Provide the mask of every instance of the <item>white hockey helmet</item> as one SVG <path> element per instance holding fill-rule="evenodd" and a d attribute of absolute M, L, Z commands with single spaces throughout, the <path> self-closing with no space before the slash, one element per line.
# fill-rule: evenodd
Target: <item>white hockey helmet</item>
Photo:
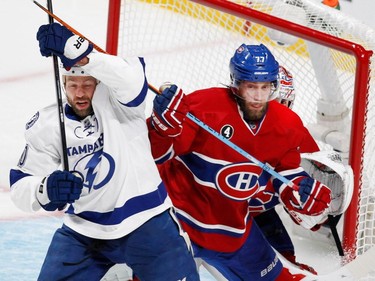
<path fill-rule="evenodd" d="M 291 110 L 292 108 L 294 103 L 295 97 L 295 92 L 292 74 L 284 67 L 280 65 L 279 67 L 278 78 L 279 85 L 278 90 L 278 95 L 277 99 L 280 103 L 284 104 L 290 108 Z"/>
<path fill-rule="evenodd" d="M 63 83 L 63 84 L 65 88 L 66 77 L 69 76 L 92 76 L 86 72 L 83 68 L 78 66 L 74 66 L 68 69 L 64 68 L 62 64 L 60 64 L 60 71 L 61 79 Z M 97 80 L 97 84 L 101 81 Z"/>
<path fill-rule="evenodd" d="M 78 66 L 75 66 L 71 67 L 68 71 L 66 68 L 65 69 L 61 63 L 60 68 L 60 72 L 61 76 L 92 76 L 86 72 L 83 68 Z"/>

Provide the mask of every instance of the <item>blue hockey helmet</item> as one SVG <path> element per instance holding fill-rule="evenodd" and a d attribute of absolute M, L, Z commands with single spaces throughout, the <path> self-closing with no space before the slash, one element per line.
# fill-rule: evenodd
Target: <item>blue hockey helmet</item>
<path fill-rule="evenodd" d="M 239 47 L 238 47 L 233 57 L 231 58 L 229 67 L 230 69 L 231 83 L 231 87 L 238 88 L 240 81 L 261 82 L 272 82 L 276 90 L 278 84 L 278 80 L 279 64 L 274 57 L 267 47 L 262 44 L 258 45 L 249 45 L 243 44 Z"/>

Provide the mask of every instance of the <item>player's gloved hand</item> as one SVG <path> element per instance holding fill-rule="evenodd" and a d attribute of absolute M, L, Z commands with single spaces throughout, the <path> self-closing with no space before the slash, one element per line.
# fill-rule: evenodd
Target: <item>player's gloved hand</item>
<path fill-rule="evenodd" d="M 51 23 L 53 24 L 41 25 L 37 33 L 37 39 L 39 42 L 40 51 L 43 56 L 48 57 L 54 54 L 59 57 L 65 68 L 69 68 L 75 65 L 79 61 L 83 58 L 87 56 L 93 49 L 93 45 L 83 38 L 79 36 L 74 34 L 69 30 L 65 27 L 57 23 Z"/>
<path fill-rule="evenodd" d="M 294 222 L 298 225 L 302 226 L 303 228 L 308 229 L 312 231 L 316 231 L 320 228 L 323 223 L 327 221 L 328 217 L 328 207 L 324 212 L 320 214 L 315 216 L 302 214 L 298 212 L 291 210 L 286 210 L 286 211 Z"/>
<path fill-rule="evenodd" d="M 178 136 L 181 132 L 182 128 L 182 123 L 184 120 L 188 111 L 188 107 L 183 99 L 185 95 L 182 90 L 175 85 L 171 85 L 171 86 L 164 89 L 161 94 L 156 96 L 153 102 L 153 109 L 151 117 L 151 121 L 153 126 L 158 132 L 162 136 L 174 137 Z"/>
<path fill-rule="evenodd" d="M 73 173 L 66 171 L 61 171 L 57 170 L 50 175 L 43 179 L 42 183 L 37 191 L 37 198 L 39 202 L 44 209 L 48 211 L 53 211 L 57 209 L 63 209 L 67 203 L 72 203 L 79 198 L 83 187 L 83 181 L 82 177 L 74 175 Z"/>
<path fill-rule="evenodd" d="M 328 208 L 331 201 L 331 192 L 329 188 L 320 182 L 313 179 L 309 177 L 303 177 L 298 184 L 299 189 L 297 194 L 292 188 L 284 184 L 280 189 L 280 198 L 282 202 L 287 209 L 291 211 L 295 211 L 299 213 L 312 216 L 316 216 L 321 214 Z"/>

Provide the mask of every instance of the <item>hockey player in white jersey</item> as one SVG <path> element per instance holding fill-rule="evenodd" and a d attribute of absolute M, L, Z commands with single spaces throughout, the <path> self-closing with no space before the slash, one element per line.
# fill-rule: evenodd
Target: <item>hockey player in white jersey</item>
<path fill-rule="evenodd" d="M 13 201 L 21 210 L 33 212 L 42 208 L 48 211 L 65 210 L 63 226 L 55 232 L 39 275 L 38 280 L 100 280 L 115 263 L 127 263 L 141 280 L 199 280 L 187 237 L 181 230 L 172 213 L 172 206 L 151 154 L 145 118 L 145 97 L 148 89 L 143 58 L 138 57 L 125 59 L 105 54 L 92 52 L 93 46 L 86 40 L 77 36 L 61 25 L 56 23 L 40 26 L 37 35 L 41 54 L 47 57 L 57 54 L 65 68 L 62 80 L 68 102 L 63 103 L 69 171 L 60 171 L 63 157 L 56 104 L 39 110 L 26 125 L 25 137 L 26 145 L 18 164 L 10 173 L 11 195 Z"/>

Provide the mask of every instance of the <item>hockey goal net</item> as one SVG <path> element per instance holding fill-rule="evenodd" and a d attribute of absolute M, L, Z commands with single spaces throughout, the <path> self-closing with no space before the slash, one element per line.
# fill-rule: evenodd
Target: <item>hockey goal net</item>
<path fill-rule="evenodd" d="M 143 56 L 146 60 L 146 69 L 149 83 L 157 88 L 165 81 L 171 81 L 184 89 L 188 93 L 201 88 L 225 85 L 229 83 L 228 62 L 237 47 L 243 43 L 250 44 L 262 43 L 268 46 L 280 63 L 293 73 L 296 92 L 296 98 L 293 110 L 299 114 L 323 149 L 339 149 L 354 171 L 354 193 L 352 201 L 344 217 L 342 236 L 345 253 L 351 258 L 361 254 L 375 243 L 375 158 L 371 157 L 375 150 L 375 76 L 375 64 L 372 52 L 375 48 L 375 35 L 372 29 L 339 11 L 311 0 L 253 0 L 249 1 L 199 0 L 194 1 L 178 0 L 111 0 L 109 12 L 107 52 L 124 56 Z"/>

